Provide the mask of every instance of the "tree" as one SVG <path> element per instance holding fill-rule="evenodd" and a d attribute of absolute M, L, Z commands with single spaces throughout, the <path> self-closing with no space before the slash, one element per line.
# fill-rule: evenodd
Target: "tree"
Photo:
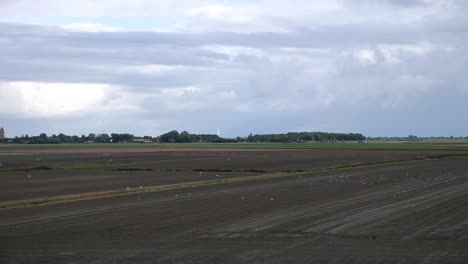
<path fill-rule="evenodd" d="M 112 143 L 119 143 L 120 141 L 120 135 L 116 133 L 112 133 L 111 135 L 111 139 Z"/>
<path fill-rule="evenodd" d="M 96 135 L 94 133 L 90 133 L 87 138 L 87 141 L 94 141 L 96 137 Z"/>
<path fill-rule="evenodd" d="M 58 137 L 52 137 L 54 138 L 49 138 L 48 140 L 48 144 L 58 144 L 62 143 Z"/>
<path fill-rule="evenodd" d="M 109 143 L 111 139 L 109 135 L 107 134 L 98 134 L 95 139 L 95 142 L 100 143 Z"/>
<path fill-rule="evenodd" d="M 41 144 L 47 144 L 48 142 L 48 138 L 47 134 L 43 133 L 42 132 L 39 136 L 39 137 L 36 141 L 36 143 Z"/>
<path fill-rule="evenodd" d="M 181 132 L 178 136 L 177 135 L 176 142 L 181 143 L 185 143 L 192 142 L 192 139 L 190 133 L 186 131 Z"/>
<path fill-rule="evenodd" d="M 62 143 L 69 143 L 73 142 L 73 141 L 72 137 L 65 135 L 62 133 L 60 133 L 57 137 L 59 138 Z"/>
<path fill-rule="evenodd" d="M 166 142 L 172 143 L 177 142 L 177 137 L 179 136 L 179 132 L 175 130 L 173 130 L 160 136 L 160 141 L 168 143 Z M 173 142 L 169 142 L 171 141 L 171 138 Z"/>
<path fill-rule="evenodd" d="M 132 141 L 134 137 L 134 135 L 130 134 L 127 133 L 123 134 L 112 133 L 110 137 L 112 141 L 112 143 L 115 143 L 128 142 Z"/>
<path fill-rule="evenodd" d="M 120 142 L 131 142 L 133 140 L 134 136 L 134 135 L 126 133 L 122 134 L 120 134 Z"/>

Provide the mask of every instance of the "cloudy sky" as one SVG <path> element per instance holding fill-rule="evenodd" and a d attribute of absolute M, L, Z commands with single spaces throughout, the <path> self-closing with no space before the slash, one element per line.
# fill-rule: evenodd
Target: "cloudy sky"
<path fill-rule="evenodd" d="M 401 136 L 412 134 L 423 136 L 468 136 L 468 0 L 292 0 L 288 1 L 272 0 L 179 1 L 161 0 L 40 0 L 0 0 L 0 125 L 6 127 L 7 136 L 46 133 L 86 134 L 108 132 L 128 132 L 140 135 L 158 135 L 171 129 L 186 130 L 195 133 L 215 133 L 219 127 L 223 136 L 242 136 L 251 133 L 265 133 L 299 131 L 359 132 L 369 136 Z"/>

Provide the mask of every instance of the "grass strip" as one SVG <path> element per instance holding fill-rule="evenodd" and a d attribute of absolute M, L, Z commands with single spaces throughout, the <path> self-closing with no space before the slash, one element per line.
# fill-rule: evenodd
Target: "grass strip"
<path fill-rule="evenodd" d="M 142 149 L 166 150 L 189 149 L 252 149 L 256 150 L 281 149 L 330 149 L 353 150 L 468 150 L 468 140 L 452 141 L 447 140 L 439 142 L 424 141 L 406 142 L 408 141 L 398 142 L 368 142 L 364 144 L 360 144 L 347 142 L 343 143 L 273 143 L 167 143 L 149 144 L 131 143 L 109 144 L 45 144 L 47 145 L 39 144 L 0 144 L 0 153 L 10 154 L 13 152 L 21 153 L 21 151 L 33 151 L 37 150 L 38 153 L 49 150 L 62 150 L 66 151 L 70 150 L 117 149 Z"/>

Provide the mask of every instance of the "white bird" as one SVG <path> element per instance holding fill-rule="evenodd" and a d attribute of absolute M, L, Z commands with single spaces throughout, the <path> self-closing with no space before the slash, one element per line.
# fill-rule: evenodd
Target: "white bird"
<path fill-rule="evenodd" d="M 31 174 L 29 172 L 27 177 L 30 178 L 31 178 Z"/>
<path fill-rule="evenodd" d="M 127 186 L 126 189 L 129 190 L 131 189 Z"/>

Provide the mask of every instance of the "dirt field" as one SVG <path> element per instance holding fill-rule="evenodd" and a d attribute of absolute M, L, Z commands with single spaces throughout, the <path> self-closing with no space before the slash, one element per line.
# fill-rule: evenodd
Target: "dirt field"
<path fill-rule="evenodd" d="M 237 172 L 163 172 L 100 171 L 74 171 L 61 170 L 57 171 L 8 172 L 0 174 L 2 181 L 0 188 L 0 201 L 9 201 L 29 199 L 63 195 L 115 190 L 137 189 L 148 186 L 172 184 L 196 181 L 215 180 L 220 180 L 235 177 L 246 177 L 256 175 L 259 173 Z"/>
<path fill-rule="evenodd" d="M 0 203 L 26 199 L 101 191 L 181 183 L 171 190 L 145 192 L 85 200 L 77 199 L 63 202 L 14 207 L 0 210 L 0 263 L 356 263 L 468 263 L 468 159 L 457 152 L 458 157 L 438 158 L 433 156 L 452 153 L 439 151 L 309 150 L 205 151 L 137 152 L 101 153 L 93 151 L 89 153 L 21 153 L 0 156 L 0 180 Z M 390 163 L 386 162 L 432 156 L 433 159 Z M 205 186 L 190 187 L 191 182 L 214 180 Z M 154 171 L 115 171 L 122 168 L 149 169 Z M 23 170 L 45 165 L 52 170 Z M 232 172 L 206 171 L 208 169 L 237 170 Z M 244 172 L 249 169 L 266 170 L 263 172 Z M 305 170 L 301 172 L 284 172 L 287 170 Z M 352 164 L 368 164 L 352 168 Z M 281 171 L 281 177 L 271 176 Z M 197 169 L 206 169 L 201 174 Z M 227 181 L 217 179 L 224 176 Z"/>
<path fill-rule="evenodd" d="M 107 167 L 107 169 L 128 168 L 163 170 L 189 170 L 200 169 L 223 170 L 264 170 L 268 171 L 289 170 L 303 170 L 353 164 L 392 161 L 451 154 L 468 155 L 468 151 L 412 150 L 340 150 L 330 149 L 286 150 L 216 149 L 203 150 L 199 149 L 176 149 L 169 151 L 142 149 L 138 153 L 138 149 L 116 149 L 112 152 L 108 149 L 93 149 L 79 149 L 74 153 L 68 153 L 73 150 L 66 149 L 64 153 L 51 153 L 37 149 L 24 150 L 20 149 L 14 152 L 2 153 L 0 157 L 0 170 L 31 168 L 42 166 L 71 168 L 70 167 L 78 168 L 94 166 Z"/>

